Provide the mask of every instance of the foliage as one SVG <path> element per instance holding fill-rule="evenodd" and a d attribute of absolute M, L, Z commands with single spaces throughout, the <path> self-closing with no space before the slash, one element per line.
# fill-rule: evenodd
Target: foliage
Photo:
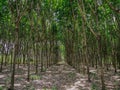
<path fill-rule="evenodd" d="M 31 75 L 30 78 L 32 80 L 40 80 L 42 78 L 40 76 L 36 75 Z"/>
<path fill-rule="evenodd" d="M 53 85 L 52 90 L 57 90 L 57 88 L 58 87 L 54 86 Z"/>
<path fill-rule="evenodd" d="M 74 79 L 76 75 L 75 73 L 70 72 L 68 75 L 68 76 L 70 79 Z"/>
<path fill-rule="evenodd" d="M 120 0 L 0 0 L 0 43 L 1 41 L 0 47 L 3 47 L 3 50 L 0 51 L 0 54 L 7 58 L 11 55 L 13 60 L 9 60 L 13 65 L 12 70 L 13 68 L 12 75 L 13 75 L 11 80 L 14 80 L 15 63 L 20 64 L 21 62 L 25 64 L 27 63 L 28 69 L 28 75 L 30 68 L 30 61 L 26 61 L 31 58 L 36 67 L 36 73 L 38 73 L 38 64 L 42 65 L 41 66 L 41 71 L 45 71 L 50 65 L 56 64 L 59 58 L 65 59 L 68 64 L 79 70 L 81 63 L 87 67 L 87 72 L 89 77 L 89 67 L 91 63 L 95 66 L 95 65 L 103 68 L 107 64 L 112 63 L 116 72 L 116 68 L 120 66 L 120 26 L 120 13 L 119 15 L 120 9 Z M 32 75 L 34 76 L 30 76 L 31 79 L 40 79 L 40 77 Z M 1 69 L 4 62 L 6 63 L 7 59 L 1 60 Z M 74 74 L 70 74 L 69 77 L 72 78 L 74 77 Z M 101 68 L 102 75 L 103 73 Z M 17 60 L 19 56 L 19 60 Z M 22 60 L 23 58 L 24 56 L 24 60 Z"/>
<path fill-rule="evenodd" d="M 26 90 L 35 90 L 35 88 L 30 84 L 26 86 L 25 89 Z"/>
<path fill-rule="evenodd" d="M 92 83 L 91 90 L 98 90 L 98 86 L 94 83 Z"/>
<path fill-rule="evenodd" d="M 4 90 L 3 89 L 0 85 L 0 90 Z"/>

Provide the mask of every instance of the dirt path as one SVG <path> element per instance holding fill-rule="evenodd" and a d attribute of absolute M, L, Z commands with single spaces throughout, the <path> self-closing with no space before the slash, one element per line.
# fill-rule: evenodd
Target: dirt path
<path fill-rule="evenodd" d="M 42 90 L 44 88 L 52 90 L 53 89 L 54 90 L 90 90 L 90 85 L 87 81 L 85 76 L 81 75 L 75 71 L 76 70 L 71 67 L 67 65 L 61 64 L 63 65 L 57 65 L 50 67 L 44 74 L 43 72 L 42 79 L 40 80 L 35 80 L 32 82 L 34 86 L 35 88 L 36 86 L 36 90 Z M 52 88 L 57 88 L 55 89 Z"/>

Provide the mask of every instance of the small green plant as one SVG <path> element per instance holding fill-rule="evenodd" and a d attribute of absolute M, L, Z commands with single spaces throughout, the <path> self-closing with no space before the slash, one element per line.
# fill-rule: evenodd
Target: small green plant
<path fill-rule="evenodd" d="M 26 85 L 24 88 L 25 90 L 29 90 L 30 86 L 30 84 Z"/>
<path fill-rule="evenodd" d="M 47 68 L 45 67 L 43 67 L 42 70 L 42 72 L 45 72 Z"/>
<path fill-rule="evenodd" d="M 47 90 L 45 86 L 43 89 L 43 90 Z"/>
<path fill-rule="evenodd" d="M 97 77 L 96 73 L 90 73 L 91 78 L 97 79 Z"/>
<path fill-rule="evenodd" d="M 98 88 L 96 84 L 94 83 L 92 83 L 92 85 L 91 90 L 98 90 Z"/>
<path fill-rule="evenodd" d="M 9 78 L 8 76 L 5 80 L 5 86 L 8 87 L 9 87 L 9 84 L 11 80 L 10 76 Z"/>
<path fill-rule="evenodd" d="M 40 80 L 42 78 L 40 76 L 36 75 L 31 75 L 30 78 L 32 80 Z"/>
<path fill-rule="evenodd" d="M 3 88 L 4 87 L 0 86 L 0 90 L 3 90 Z"/>
<path fill-rule="evenodd" d="M 115 90 L 120 90 L 120 86 L 119 81 L 115 81 L 115 88 L 114 86 Z"/>
<path fill-rule="evenodd" d="M 73 79 L 74 78 L 76 74 L 72 72 L 71 71 L 68 75 L 68 77 Z"/>
<path fill-rule="evenodd" d="M 57 90 L 57 88 L 58 87 L 54 86 L 53 85 L 52 90 Z"/>
<path fill-rule="evenodd" d="M 32 85 L 29 90 L 35 90 L 35 89 Z"/>
<path fill-rule="evenodd" d="M 26 90 L 35 90 L 35 87 L 33 85 L 29 84 L 25 86 L 27 87 L 23 88 Z"/>

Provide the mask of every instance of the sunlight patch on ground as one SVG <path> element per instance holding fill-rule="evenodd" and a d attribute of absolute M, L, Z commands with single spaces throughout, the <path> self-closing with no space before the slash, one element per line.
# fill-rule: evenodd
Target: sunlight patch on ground
<path fill-rule="evenodd" d="M 0 75 L 0 78 L 4 78 L 5 76 L 4 75 Z"/>
<path fill-rule="evenodd" d="M 86 81 L 85 79 L 80 79 L 80 80 L 75 82 L 74 84 L 69 87 L 70 86 L 63 86 L 67 89 L 65 90 L 80 90 L 80 86 L 81 87 L 86 90 L 90 90 L 89 86 L 87 87 L 85 86 L 86 84 L 85 85 Z"/>
<path fill-rule="evenodd" d="M 0 87 L 6 86 L 4 84 L 0 84 Z"/>
<path fill-rule="evenodd" d="M 113 76 L 114 79 L 119 79 L 120 77 L 120 76 Z"/>
<path fill-rule="evenodd" d="M 14 84 L 14 86 L 21 86 L 21 84 Z"/>
<path fill-rule="evenodd" d="M 71 88 L 66 88 L 66 90 L 80 90 L 75 86 L 71 86 Z"/>
<path fill-rule="evenodd" d="M 51 90 L 53 89 L 49 89 L 45 88 L 46 89 L 35 89 L 38 90 Z"/>
<path fill-rule="evenodd" d="M 92 73 L 96 73 L 96 70 L 93 69 L 89 71 Z"/>
<path fill-rule="evenodd" d="M 65 61 L 61 61 L 56 64 L 66 64 L 66 62 Z"/>

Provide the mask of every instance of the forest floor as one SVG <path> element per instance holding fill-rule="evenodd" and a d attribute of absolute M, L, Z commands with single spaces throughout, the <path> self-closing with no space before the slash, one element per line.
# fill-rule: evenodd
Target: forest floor
<path fill-rule="evenodd" d="M 100 77 L 99 72 L 97 75 L 97 71 L 93 68 L 90 69 L 91 75 L 91 82 L 88 82 L 87 79 L 87 75 L 81 74 L 79 73 L 74 69 L 70 66 L 66 64 L 57 64 L 59 65 L 54 65 L 48 68 L 45 72 L 40 72 L 40 70 L 38 75 L 35 75 L 34 70 L 35 72 L 35 67 L 32 67 L 31 70 L 30 82 L 27 82 L 26 78 L 27 76 L 27 67 L 21 66 L 16 70 L 15 81 L 15 90 L 100 90 L 101 86 L 100 81 Z M 113 70 L 109 70 L 108 72 L 105 72 L 105 78 L 106 90 L 120 90 L 120 72 L 119 72 L 115 74 Z M 1 87 L 5 88 L 2 90 L 7 90 L 6 87 L 9 87 L 10 83 L 10 77 L 11 73 L 9 69 L 11 67 L 7 66 L 5 69 L 5 66 L 2 73 L 0 73 L 0 87 Z"/>

